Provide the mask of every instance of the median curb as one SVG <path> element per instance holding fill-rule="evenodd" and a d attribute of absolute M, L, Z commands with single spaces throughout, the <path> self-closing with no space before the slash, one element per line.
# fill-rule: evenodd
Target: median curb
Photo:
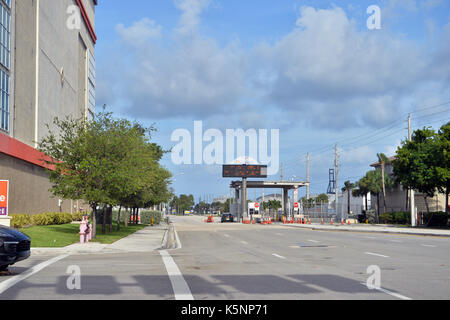
<path fill-rule="evenodd" d="M 450 237 L 450 230 L 422 229 L 405 229 L 394 227 L 372 226 L 360 226 L 356 225 L 352 226 L 345 226 L 335 225 L 331 226 L 323 225 L 284 225 L 289 227 L 298 228 L 308 229 L 318 231 L 339 231 L 356 232 L 379 233 L 397 234 L 410 235 L 431 236 L 446 237 Z"/>

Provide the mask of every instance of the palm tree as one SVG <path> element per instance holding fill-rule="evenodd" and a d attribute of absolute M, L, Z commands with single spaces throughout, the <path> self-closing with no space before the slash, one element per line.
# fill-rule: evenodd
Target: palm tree
<path fill-rule="evenodd" d="M 344 187 L 342 189 L 343 192 L 347 191 L 348 197 L 348 210 L 347 219 L 350 215 L 351 210 L 350 201 L 350 195 L 352 191 L 352 190 L 355 186 L 356 185 L 350 182 L 351 181 L 347 181 L 344 183 Z"/>
<path fill-rule="evenodd" d="M 381 164 L 382 180 L 381 178 L 382 183 L 383 201 L 384 209 L 383 213 L 386 213 L 387 209 L 386 202 L 386 192 L 385 173 L 385 165 L 390 163 L 389 158 L 383 153 L 379 153 L 381 154 L 377 154 L 378 160 Z"/>

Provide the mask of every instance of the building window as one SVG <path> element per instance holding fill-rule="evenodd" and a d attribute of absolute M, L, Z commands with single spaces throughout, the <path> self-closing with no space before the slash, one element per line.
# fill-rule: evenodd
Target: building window
<path fill-rule="evenodd" d="M 2 70 L 0 70 L 0 93 L 1 97 L 0 106 L 0 129 L 5 131 L 9 131 L 9 101 L 10 97 L 9 86 L 9 76 Z"/>
<path fill-rule="evenodd" d="M 10 67 L 10 36 L 11 18 L 9 10 L 0 2 L 0 63 L 5 67 L 9 69 Z"/>

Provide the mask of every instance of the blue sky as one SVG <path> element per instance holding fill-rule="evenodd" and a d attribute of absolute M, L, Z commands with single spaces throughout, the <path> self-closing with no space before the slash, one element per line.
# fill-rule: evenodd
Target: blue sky
<path fill-rule="evenodd" d="M 217 129 L 225 134 L 225 129 L 280 129 L 280 162 L 284 164 L 284 178 L 302 180 L 306 175 L 306 153 L 311 153 L 311 190 L 312 194 L 325 192 L 328 184 L 328 170 L 334 163 L 334 145 L 338 143 L 340 166 L 339 185 L 346 180 L 356 181 L 368 170 L 380 151 L 393 156 L 398 145 L 406 136 L 406 117 L 411 112 L 414 129 L 426 125 L 438 127 L 450 119 L 450 60 L 450 2 L 441 0 L 298 1 L 178 0 L 134 0 L 127 5 L 118 0 L 99 1 L 96 13 L 96 29 L 99 39 L 96 49 L 97 73 L 97 106 L 105 104 L 117 114 L 158 128 L 153 138 L 168 150 L 175 145 L 170 138 L 175 129 L 185 129 L 193 133 L 194 120 L 202 120 L 205 129 Z M 221 166 L 193 165 L 174 165 L 169 154 L 162 161 L 175 175 L 173 185 L 176 193 L 193 193 L 196 198 L 229 194 L 228 185 L 231 180 L 221 178 Z M 371 4 L 381 8 L 381 30 L 368 30 L 366 22 L 369 16 L 366 11 Z"/>

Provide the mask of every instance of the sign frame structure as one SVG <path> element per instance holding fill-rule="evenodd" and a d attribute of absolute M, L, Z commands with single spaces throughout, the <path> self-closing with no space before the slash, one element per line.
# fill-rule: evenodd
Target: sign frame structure
<path fill-rule="evenodd" d="M 267 165 L 251 165 L 245 164 L 239 165 L 233 164 L 231 165 L 223 165 L 222 174 L 223 178 L 267 178 Z"/>
<path fill-rule="evenodd" d="M 9 180 L 0 180 L 0 197 L 4 195 L 3 194 L 6 190 L 6 199 L 2 201 L 0 200 L 0 217 L 7 217 L 9 214 L 8 210 L 9 208 Z M 3 203 L 7 204 L 6 205 L 6 207 L 3 207 Z"/>

